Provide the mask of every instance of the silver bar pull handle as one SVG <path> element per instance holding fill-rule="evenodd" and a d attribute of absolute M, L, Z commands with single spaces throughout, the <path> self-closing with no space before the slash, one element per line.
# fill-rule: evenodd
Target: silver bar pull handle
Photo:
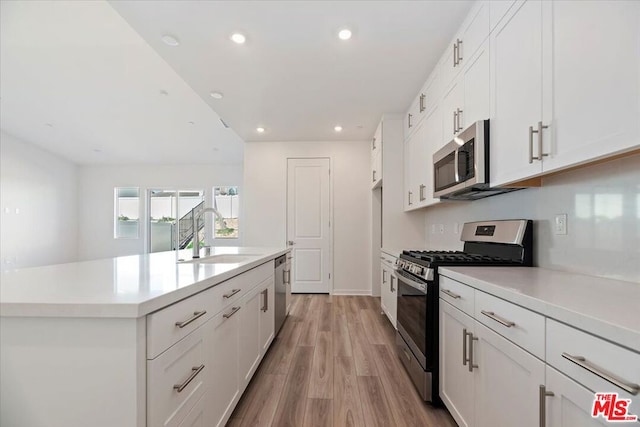
<path fill-rule="evenodd" d="M 177 391 L 178 393 L 182 392 L 199 373 L 205 368 L 205 364 L 201 364 L 200 366 L 192 368 L 192 371 L 188 378 L 181 384 L 177 384 L 173 386 L 173 389 Z"/>
<path fill-rule="evenodd" d="M 457 111 L 454 111 L 453 114 L 453 135 L 454 133 L 454 136 L 457 131 Z"/>
<path fill-rule="evenodd" d="M 420 96 L 419 101 L 419 110 L 421 113 L 425 111 L 426 108 L 425 103 L 426 96 L 423 92 Z"/>
<path fill-rule="evenodd" d="M 461 46 L 463 42 L 463 41 L 459 39 L 458 38 L 456 42 L 457 48 L 456 52 L 457 56 L 457 65 L 458 63 L 459 65 L 463 58 L 461 55 Z"/>
<path fill-rule="evenodd" d="M 408 128 L 411 128 L 413 126 L 412 123 L 412 116 L 413 116 L 410 112 L 408 115 Z"/>
<path fill-rule="evenodd" d="M 469 333 L 469 355 L 468 359 L 469 365 L 469 372 L 473 372 L 473 369 L 479 367 L 478 365 L 474 364 L 474 360 L 473 343 L 478 340 L 478 338 L 473 336 L 473 333 Z"/>
<path fill-rule="evenodd" d="M 562 357 L 570 361 L 605 380 L 606 381 L 620 388 L 633 395 L 637 395 L 640 390 L 640 385 L 628 382 L 605 370 L 588 361 L 585 357 L 577 355 L 576 356 L 563 352 Z"/>
<path fill-rule="evenodd" d="M 464 110 L 462 110 L 458 108 L 457 111 L 457 121 L 456 128 L 457 128 L 456 132 L 461 131 L 462 129 L 462 127 L 460 123 L 461 119 L 461 115 L 463 111 Z"/>
<path fill-rule="evenodd" d="M 458 64 L 457 59 L 457 51 L 458 47 L 457 43 L 454 43 L 453 46 L 453 65 L 454 69 Z"/>
<path fill-rule="evenodd" d="M 226 319 L 228 319 L 232 317 L 235 313 L 239 311 L 241 307 L 237 306 L 238 307 L 233 307 L 231 312 L 223 314 L 223 318 Z"/>
<path fill-rule="evenodd" d="M 537 159 L 537 157 L 534 158 L 533 153 L 533 133 L 538 131 L 534 131 L 532 126 L 529 126 L 529 132 L 528 130 L 529 136 L 529 164 L 532 164 L 534 159 Z"/>
<path fill-rule="evenodd" d="M 508 328 L 512 327 L 516 325 L 516 323 L 503 318 L 502 317 L 497 315 L 493 312 L 482 310 L 481 309 L 481 313 L 486 316 Z"/>
<path fill-rule="evenodd" d="M 264 289 L 261 293 L 263 294 L 263 307 L 260 309 L 264 312 L 267 312 L 268 310 L 268 289 Z"/>
<path fill-rule="evenodd" d="M 286 270 L 282 273 L 286 273 L 286 280 L 283 281 L 287 284 L 290 284 L 290 270 Z"/>
<path fill-rule="evenodd" d="M 456 294 L 451 291 L 447 289 L 442 289 L 442 292 L 451 297 L 454 299 L 460 299 L 461 297 L 460 295 Z"/>
<path fill-rule="evenodd" d="M 412 201 L 412 197 L 411 199 L 412 193 L 410 190 L 408 193 L 408 205 L 412 205 L 413 204 Z"/>
<path fill-rule="evenodd" d="M 424 184 L 421 184 L 419 188 L 419 200 L 422 201 L 426 200 L 426 198 L 424 195 L 424 191 L 426 187 Z"/>
<path fill-rule="evenodd" d="M 226 294 L 223 295 L 223 298 L 228 299 L 235 295 L 242 290 L 240 289 L 233 289 L 230 293 Z"/>
<path fill-rule="evenodd" d="M 376 172 L 374 169 L 372 172 L 372 182 L 375 182 L 376 180 Z"/>
<path fill-rule="evenodd" d="M 464 328 L 463 331 L 462 337 L 463 341 L 462 346 L 462 350 L 463 354 L 462 361 L 463 366 L 466 366 L 468 361 L 469 361 L 467 357 L 467 337 L 468 333 L 466 328 Z"/>
<path fill-rule="evenodd" d="M 538 137 L 538 152 L 539 154 L 538 159 L 541 160 L 544 157 L 549 155 L 545 153 L 543 153 L 543 129 L 548 129 L 549 126 L 543 125 L 541 121 L 539 121 L 538 124 L 538 131 L 537 129 Z"/>
<path fill-rule="evenodd" d="M 188 319 L 183 321 L 177 322 L 174 324 L 179 328 L 183 328 L 193 322 L 207 313 L 205 309 L 201 311 L 197 311 L 193 313 L 193 316 Z"/>
<path fill-rule="evenodd" d="M 376 148 L 376 138 L 374 137 L 372 141 L 372 150 L 375 150 Z"/>
<path fill-rule="evenodd" d="M 385 284 L 386 284 L 386 272 L 388 271 L 384 270 L 382 272 L 382 283 Z"/>
<path fill-rule="evenodd" d="M 390 285 L 390 289 L 391 293 L 395 293 L 394 280 L 394 276 L 391 276 Z"/>
<path fill-rule="evenodd" d="M 546 397 L 554 396 L 554 392 L 546 391 L 546 387 L 544 385 L 539 385 L 539 427 L 545 427 L 546 423 Z"/>

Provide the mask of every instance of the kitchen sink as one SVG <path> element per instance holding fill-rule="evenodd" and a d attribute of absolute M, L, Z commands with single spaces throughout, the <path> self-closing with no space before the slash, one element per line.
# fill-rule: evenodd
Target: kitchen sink
<path fill-rule="evenodd" d="M 259 256 L 259 254 L 220 254 L 211 256 L 194 259 L 179 261 L 181 263 L 194 263 L 217 264 L 231 264 L 240 263 L 251 260 Z"/>

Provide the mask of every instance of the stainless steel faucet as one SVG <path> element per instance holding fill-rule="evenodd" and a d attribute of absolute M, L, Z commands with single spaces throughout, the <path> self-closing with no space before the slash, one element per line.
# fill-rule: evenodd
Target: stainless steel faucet
<path fill-rule="evenodd" d="M 208 207 L 199 212 L 197 215 L 193 215 L 192 219 L 193 239 L 193 254 L 192 259 L 200 258 L 199 254 L 200 248 L 200 244 L 197 225 L 198 221 L 205 213 L 210 212 L 214 213 L 216 217 L 222 221 L 224 227 L 226 227 L 226 223 L 224 217 L 220 214 L 218 210 L 212 207 Z"/>

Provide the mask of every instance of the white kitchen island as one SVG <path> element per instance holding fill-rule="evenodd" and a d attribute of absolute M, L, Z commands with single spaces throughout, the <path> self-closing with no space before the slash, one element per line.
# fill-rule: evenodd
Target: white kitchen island
<path fill-rule="evenodd" d="M 166 252 L 33 268 L 2 273 L 0 293 L 0 425 L 7 427 L 84 427 L 89 426 L 122 427 L 207 425 L 224 425 L 273 339 L 273 294 L 274 290 L 273 259 L 288 252 L 287 248 L 215 248 L 198 262 L 190 262 L 191 251 Z"/>

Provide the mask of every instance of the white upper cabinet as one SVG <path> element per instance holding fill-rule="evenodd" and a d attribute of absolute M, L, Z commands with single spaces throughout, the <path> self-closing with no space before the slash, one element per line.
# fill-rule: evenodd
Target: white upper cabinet
<path fill-rule="evenodd" d="M 543 159 L 543 170 L 547 172 L 635 148 L 640 147 L 640 1 L 592 1 L 586 2 L 556 1 L 551 3 L 553 24 L 552 33 L 552 53 L 543 57 L 552 63 L 551 79 L 553 89 L 550 134 L 543 147 L 548 156 Z"/>
<path fill-rule="evenodd" d="M 503 184 L 541 173 L 541 164 L 530 158 L 538 155 L 538 149 L 533 146 L 533 137 L 530 138 L 530 126 L 537 128 L 537 123 L 542 121 L 542 13 L 543 3 L 539 1 L 526 1 L 515 5 L 491 34 L 491 49 L 492 65 L 491 80 L 492 86 L 491 95 L 490 151 L 491 179 L 492 185 Z M 543 135 L 548 137 L 549 131 L 543 128 Z"/>
<path fill-rule="evenodd" d="M 474 6 L 462 25 L 459 31 L 450 44 L 441 61 L 441 69 L 444 85 L 448 86 L 469 61 L 474 54 L 489 34 L 490 28 L 489 18 L 490 14 L 489 10 L 491 1 L 479 1 Z"/>
<path fill-rule="evenodd" d="M 460 119 L 462 115 L 464 107 L 464 82 L 460 79 L 456 79 L 451 86 L 448 87 L 442 99 L 442 137 L 441 146 L 452 140 L 462 129 L 460 126 Z"/>
<path fill-rule="evenodd" d="M 465 66 L 463 71 L 464 87 L 464 106 L 463 110 L 459 115 L 459 128 L 466 128 L 476 121 L 490 119 L 490 62 L 489 41 L 487 40 L 481 46 Z"/>
<path fill-rule="evenodd" d="M 383 174 L 382 165 L 382 122 L 380 122 L 371 141 L 371 169 L 372 189 L 378 188 L 382 183 Z"/>
<path fill-rule="evenodd" d="M 517 2 L 494 29 L 491 36 L 491 113 L 491 185 L 506 184 L 632 150 L 640 147 L 639 117 L 640 107 L 640 1 L 597 1 L 583 2 L 563 1 L 543 2 L 530 0 Z"/>

